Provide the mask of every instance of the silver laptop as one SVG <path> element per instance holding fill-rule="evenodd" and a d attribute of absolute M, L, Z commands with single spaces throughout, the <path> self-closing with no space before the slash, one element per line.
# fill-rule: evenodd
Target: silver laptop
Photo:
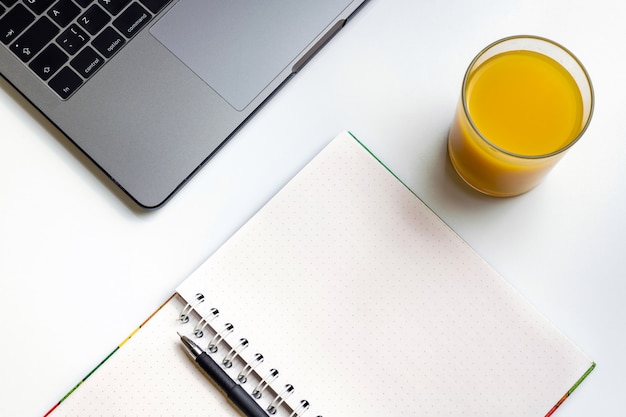
<path fill-rule="evenodd" d="M 0 0 L 0 73 L 53 123 L 139 205 L 150 209 L 161 206 L 220 148 L 272 93 L 301 68 L 314 53 L 341 28 L 365 0 Z"/>

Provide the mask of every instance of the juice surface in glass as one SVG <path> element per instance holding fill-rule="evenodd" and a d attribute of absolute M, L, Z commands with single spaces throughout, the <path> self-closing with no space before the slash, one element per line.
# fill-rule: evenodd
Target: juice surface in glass
<path fill-rule="evenodd" d="M 576 81 L 564 67 L 553 59 L 543 54 L 528 50 L 513 50 L 494 55 L 469 72 L 464 85 L 465 90 L 449 135 L 449 152 L 453 165 L 462 178 L 473 187 L 487 194 L 498 196 L 518 195 L 534 187 L 560 157 L 559 151 L 566 147 L 580 135 L 584 122 L 584 106 L 582 96 Z"/>
<path fill-rule="evenodd" d="M 565 146 L 579 134 L 582 123 L 583 113 L 583 104 L 580 92 L 574 79 L 564 67 L 551 58 L 533 51 L 512 51 L 497 55 L 487 60 L 472 74 L 467 83 L 466 96 L 470 116 L 479 132 L 491 143 L 508 152 L 528 156 L 537 156 L 551 153 Z"/>

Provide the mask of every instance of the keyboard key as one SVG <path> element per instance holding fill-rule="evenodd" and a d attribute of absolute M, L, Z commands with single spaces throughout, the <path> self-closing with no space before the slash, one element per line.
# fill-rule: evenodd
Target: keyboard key
<path fill-rule="evenodd" d="M 43 13 L 47 8 L 51 6 L 54 1 L 55 0 L 26 0 L 25 2 L 28 7 L 35 13 L 39 15 Z"/>
<path fill-rule="evenodd" d="M 54 44 L 51 44 L 46 48 L 33 60 L 29 66 L 41 79 L 46 80 L 48 79 L 68 61 L 68 57 L 59 47 Z"/>
<path fill-rule="evenodd" d="M 83 8 L 87 8 L 89 6 L 93 3 L 93 0 L 75 0 L 76 3 Z"/>
<path fill-rule="evenodd" d="M 3 43 L 7 45 L 12 41 L 34 21 L 35 17 L 26 7 L 21 4 L 16 5 L 16 6 L 0 19 L 0 36 Z"/>
<path fill-rule="evenodd" d="M 70 0 L 60 0 L 48 11 L 48 15 L 60 26 L 64 27 L 70 24 L 72 20 L 78 16 L 81 10 L 79 7 Z"/>
<path fill-rule="evenodd" d="M 116 19 L 112 23 L 125 37 L 130 38 L 140 31 L 149 21 L 151 17 L 147 11 L 137 3 L 133 3 Z"/>
<path fill-rule="evenodd" d="M 94 50 L 90 47 L 85 47 L 71 62 L 70 60 L 70 65 L 81 75 L 85 78 L 88 78 L 94 74 L 104 63 L 104 59 Z"/>
<path fill-rule="evenodd" d="M 44 16 L 32 25 L 26 32 L 18 38 L 16 42 L 11 45 L 11 49 L 23 62 L 27 62 L 31 59 L 48 43 L 56 36 L 59 31 L 59 29 L 51 20 Z"/>
<path fill-rule="evenodd" d="M 116 15 L 121 12 L 123 8 L 129 4 L 131 0 L 98 0 L 99 4 L 105 8 L 110 14 Z"/>
<path fill-rule="evenodd" d="M 64 100 L 69 98 L 131 39 L 147 26 L 153 17 L 167 6 L 173 0 L 0 0 L 0 40 L 41 79 Z"/>
<path fill-rule="evenodd" d="M 81 49 L 88 41 L 90 39 L 88 34 L 84 31 L 76 24 L 72 24 L 55 40 L 65 51 L 71 55 L 73 55 Z"/>
<path fill-rule="evenodd" d="M 109 58 L 115 54 L 126 42 L 123 36 L 122 36 L 116 31 L 112 27 L 108 27 L 103 30 L 101 34 L 93 40 L 92 44 L 105 58 Z"/>
<path fill-rule="evenodd" d="M 155 14 L 168 4 L 171 0 L 140 0 L 142 4 L 148 8 L 151 12 Z"/>
<path fill-rule="evenodd" d="M 100 7 L 94 4 L 78 19 L 79 24 L 88 32 L 92 35 L 96 35 L 110 20 L 110 16 Z"/>
<path fill-rule="evenodd" d="M 73 70 L 68 67 L 64 67 L 50 80 L 49 85 L 62 99 L 66 99 L 82 85 L 82 80 L 80 76 L 76 74 Z"/>

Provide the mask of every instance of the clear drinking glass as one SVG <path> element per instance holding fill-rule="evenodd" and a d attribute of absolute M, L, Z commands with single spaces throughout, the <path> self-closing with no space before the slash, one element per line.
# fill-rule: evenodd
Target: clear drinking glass
<path fill-rule="evenodd" d="M 594 92 L 589 76 L 580 61 L 569 51 L 553 41 L 540 37 L 523 35 L 501 39 L 488 46 L 477 55 L 467 69 L 463 82 L 460 100 L 448 135 L 448 152 L 454 168 L 464 181 L 474 188 L 488 195 L 503 197 L 519 195 L 535 187 L 571 146 L 578 141 L 588 127 L 594 108 Z"/>

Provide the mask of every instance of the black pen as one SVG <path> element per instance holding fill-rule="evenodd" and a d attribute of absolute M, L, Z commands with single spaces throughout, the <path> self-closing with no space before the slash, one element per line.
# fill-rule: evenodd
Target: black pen
<path fill-rule="evenodd" d="M 203 350 L 195 343 L 187 337 L 179 334 L 181 340 L 189 355 L 198 365 L 221 389 L 238 409 L 247 417 L 268 417 L 268 415 L 263 409 L 238 383 L 234 382 L 226 372 Z"/>

